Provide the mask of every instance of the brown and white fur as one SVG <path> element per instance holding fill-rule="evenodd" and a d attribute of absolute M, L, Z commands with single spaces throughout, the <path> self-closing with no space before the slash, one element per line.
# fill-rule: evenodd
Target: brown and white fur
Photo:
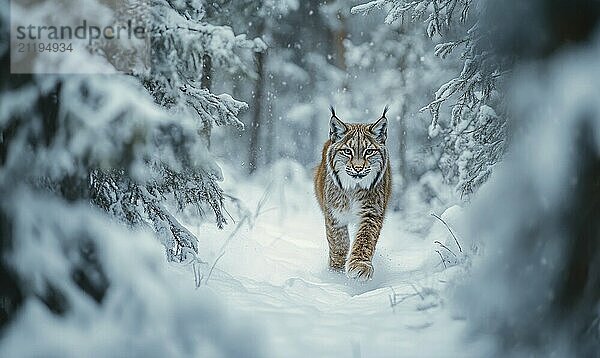
<path fill-rule="evenodd" d="M 373 272 L 372 260 L 377 242 L 382 228 L 387 205 L 391 192 L 391 179 L 389 158 L 385 144 L 387 135 L 386 107 L 381 118 L 372 124 L 352 124 L 342 122 L 336 115 L 332 106 L 330 124 L 330 137 L 323 147 L 322 160 L 316 171 L 314 181 L 316 196 L 325 218 L 326 234 L 329 246 L 329 265 L 332 270 L 344 271 L 350 246 L 347 224 L 357 222 L 358 227 L 347 264 L 347 272 L 350 277 L 366 280 L 372 278 Z"/>

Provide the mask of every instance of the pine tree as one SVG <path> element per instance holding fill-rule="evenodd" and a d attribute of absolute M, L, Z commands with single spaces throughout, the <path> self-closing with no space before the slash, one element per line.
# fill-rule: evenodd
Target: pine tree
<path fill-rule="evenodd" d="M 444 154 L 438 162 L 447 181 L 456 184 L 457 190 L 467 198 L 488 178 L 494 165 L 501 159 L 504 152 L 508 134 L 505 115 L 498 91 L 498 84 L 505 72 L 511 57 L 500 56 L 490 48 L 489 32 L 480 31 L 481 22 L 486 16 L 486 5 L 473 8 L 473 0 L 423 0 L 415 1 L 393 0 L 379 0 L 356 6 L 352 9 L 352 13 L 366 13 L 376 8 L 387 8 L 386 23 L 402 22 L 407 18 L 411 21 L 423 20 L 426 25 L 425 31 L 428 37 L 442 41 L 435 46 L 434 53 L 441 58 L 446 58 L 458 49 L 462 49 L 460 56 L 464 63 L 459 75 L 444 84 L 436 91 L 434 100 L 423 108 L 431 113 L 431 121 L 428 132 L 431 138 L 441 136 L 444 147 Z M 452 100 L 452 110 L 449 118 L 440 118 L 441 105 Z"/>
<path fill-rule="evenodd" d="M 130 74 L 94 75 L 40 74 L 11 74 L 9 46 L 0 46 L 0 198 L 0 270 L 2 274 L 0 326 L 4 327 L 20 309 L 37 310 L 38 318 L 56 326 L 76 324 L 67 320 L 52 320 L 50 315 L 74 312 L 92 320 L 82 332 L 98 322 L 94 317 L 113 314 L 105 305 L 132 305 L 143 311 L 155 305 L 166 311 L 175 310 L 182 332 L 197 332 L 198 318 L 186 317 L 166 299 L 153 302 L 149 294 L 155 289 L 180 301 L 184 297 L 154 265 L 156 257 L 149 248 L 143 228 L 150 226 L 163 243 L 169 260 L 184 262 L 199 260 L 197 240 L 174 216 L 173 208 L 181 210 L 193 205 L 204 220 L 213 220 L 220 228 L 226 221 L 223 212 L 223 193 L 217 182 L 223 177 L 208 149 L 212 126 L 243 127 L 236 116 L 248 106 L 226 94 L 215 95 L 205 85 L 206 69 L 228 73 L 247 66 L 240 52 L 265 50 L 263 41 L 235 34 L 230 27 L 212 25 L 203 21 L 204 8 L 200 2 L 175 2 L 155 0 L 148 6 L 127 2 L 130 16 L 141 14 L 150 35 L 150 62 L 129 58 L 132 48 L 110 46 L 100 41 L 88 49 L 99 56 L 85 57 L 87 69 L 104 70 L 108 61 L 116 70 L 130 68 Z M 103 3 L 88 2 L 85 7 L 73 0 L 62 21 L 113 15 L 104 19 L 107 23 L 123 21 L 118 13 L 109 11 Z M 9 5 L 3 0 L 0 12 L 1 44 L 9 43 Z M 172 347 L 193 352 L 200 347 L 189 347 L 190 334 L 182 333 Z M 128 317 L 105 317 L 124 330 L 128 319 L 145 319 L 133 313 Z M 47 10 L 33 6 L 16 12 L 34 17 Z M 50 68 L 44 56 L 36 57 L 36 68 Z M 202 316 L 202 302 L 188 304 Z M 139 291 L 133 288 L 138 280 L 148 284 Z M 158 349 L 168 356 L 169 348 Z M 128 291 L 132 297 L 119 297 Z M 20 3 L 11 3 L 13 11 Z M 209 58 L 213 66 L 205 65 Z"/>
<path fill-rule="evenodd" d="M 223 193 L 216 183 L 221 177 L 220 170 L 207 152 L 213 127 L 225 125 L 243 129 L 243 124 L 236 118 L 240 110 L 247 108 L 247 104 L 235 100 L 228 95 L 215 95 L 209 91 L 214 70 L 230 73 L 237 71 L 248 71 L 238 52 L 243 49 L 260 52 L 265 50 L 265 44 L 258 38 L 249 41 L 245 35 L 236 35 L 229 26 L 214 26 L 202 20 L 205 13 L 202 3 L 179 4 L 155 0 L 147 25 L 152 35 L 150 41 L 152 53 L 150 67 L 135 73 L 157 104 L 180 118 L 179 122 L 162 126 L 156 140 L 158 147 L 173 148 L 174 165 L 156 156 L 148 159 L 147 163 L 152 171 L 150 181 L 137 183 L 126 170 L 96 171 L 91 172 L 92 201 L 131 225 L 149 222 L 166 246 L 169 260 L 182 261 L 191 259 L 197 251 L 197 239 L 176 220 L 164 206 L 166 196 L 173 195 L 180 211 L 190 205 L 195 206 L 200 217 L 207 217 L 210 212 L 218 227 L 222 227 L 226 222 L 223 212 Z"/>

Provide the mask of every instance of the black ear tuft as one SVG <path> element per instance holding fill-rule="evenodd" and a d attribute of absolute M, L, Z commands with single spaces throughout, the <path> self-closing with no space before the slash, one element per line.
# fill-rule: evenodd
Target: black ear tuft
<path fill-rule="evenodd" d="M 389 109 L 389 105 L 386 105 L 384 108 L 383 115 L 382 113 L 382 118 L 386 118 L 386 115 Z"/>
<path fill-rule="evenodd" d="M 334 143 L 341 139 L 344 135 L 348 127 L 336 116 L 333 106 L 330 107 L 332 115 L 330 119 L 330 139 L 332 143 Z"/>
<path fill-rule="evenodd" d="M 378 141 L 384 144 L 387 138 L 387 119 L 384 114 L 388 111 L 386 109 L 383 116 L 378 120 L 374 123 L 370 125 L 369 129 L 375 136 Z"/>

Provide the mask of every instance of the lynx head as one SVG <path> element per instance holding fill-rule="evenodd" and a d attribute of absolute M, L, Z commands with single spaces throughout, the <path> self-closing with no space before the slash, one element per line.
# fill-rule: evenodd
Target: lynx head
<path fill-rule="evenodd" d="M 370 188 L 379 182 L 387 166 L 388 156 L 385 144 L 387 136 L 387 123 L 386 114 L 388 110 L 387 105 L 381 117 L 372 124 L 345 123 L 337 117 L 333 107 L 331 107 L 330 130 L 330 148 L 328 154 L 328 167 L 331 174 L 339 185 L 345 189 L 351 189 L 357 187 Z"/>

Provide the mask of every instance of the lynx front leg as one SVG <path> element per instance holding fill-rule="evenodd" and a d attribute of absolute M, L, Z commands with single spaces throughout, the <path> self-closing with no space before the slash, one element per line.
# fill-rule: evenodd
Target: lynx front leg
<path fill-rule="evenodd" d="M 350 243 L 347 225 L 342 225 L 332 218 L 327 215 L 326 218 L 326 232 L 329 248 L 329 268 L 336 271 L 344 271 L 347 256 L 349 249 L 349 243 Z"/>
<path fill-rule="evenodd" d="M 375 248 L 383 223 L 383 215 L 377 215 L 367 214 L 362 217 L 352 249 L 348 266 L 348 275 L 353 278 L 364 280 L 367 280 L 371 278 L 373 274 L 373 270 L 372 259 L 374 254 Z"/>

